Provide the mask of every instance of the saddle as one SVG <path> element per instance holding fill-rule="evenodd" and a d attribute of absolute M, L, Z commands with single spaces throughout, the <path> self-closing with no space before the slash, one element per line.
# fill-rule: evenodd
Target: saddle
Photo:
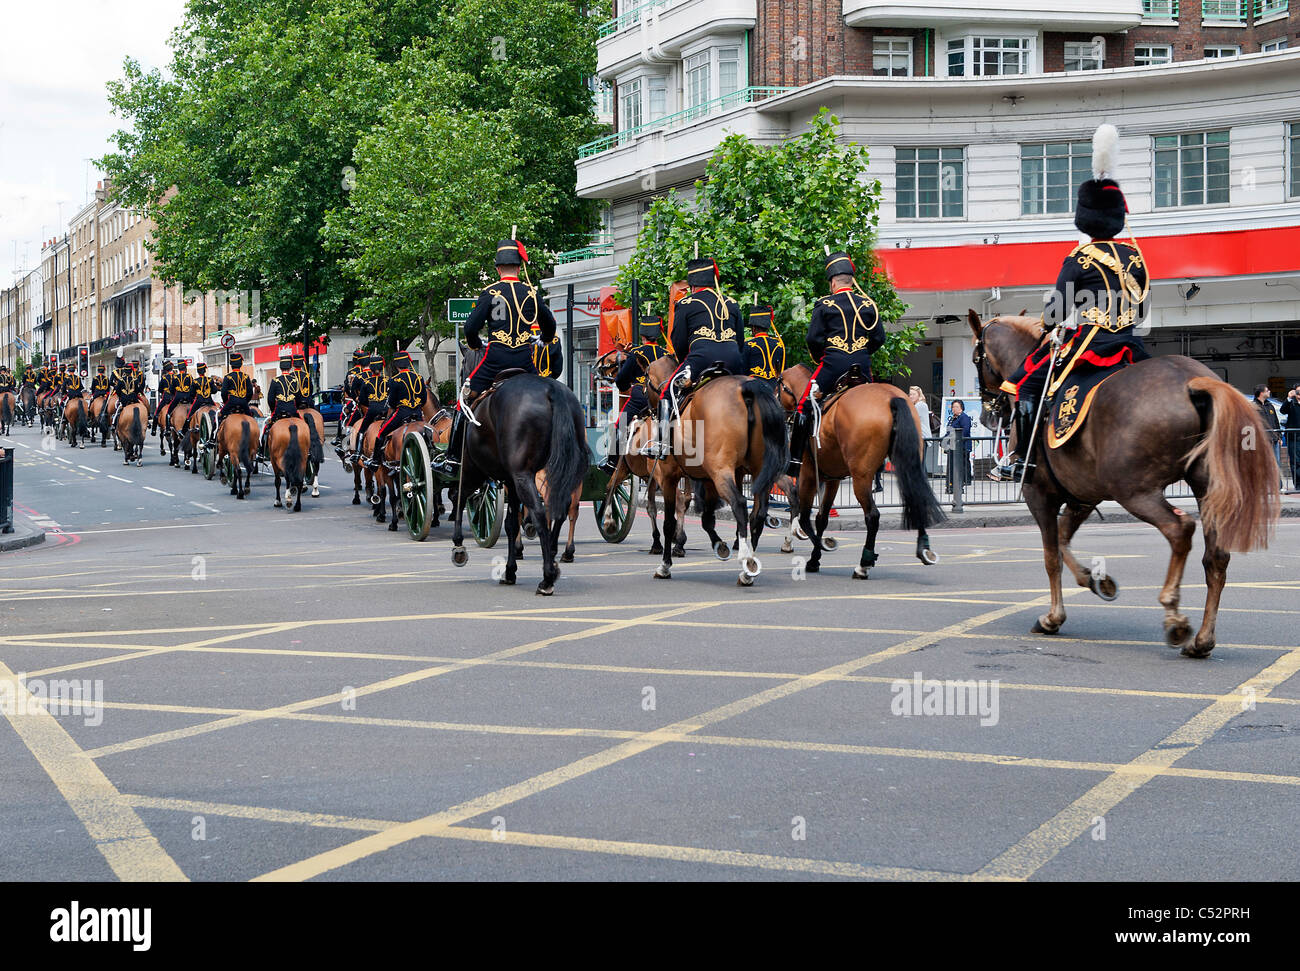
<path fill-rule="evenodd" d="M 714 362 L 703 369 L 700 375 L 687 386 L 681 389 L 677 397 L 679 411 L 684 411 L 687 404 L 701 388 L 714 379 L 731 375 L 722 362 Z"/>
<path fill-rule="evenodd" d="M 487 389 L 484 393 L 496 388 L 507 379 L 523 374 L 534 373 L 524 368 L 509 368 L 500 372 L 494 377 L 491 388 Z"/>
<path fill-rule="evenodd" d="M 849 390 L 860 385 L 870 383 L 869 377 L 862 372 L 859 365 L 853 364 L 840 378 L 833 387 L 819 396 L 820 409 L 824 413 Z"/>
<path fill-rule="evenodd" d="M 1121 363 L 1113 367 L 1101 369 L 1075 368 L 1060 386 L 1057 394 L 1049 398 L 1044 407 L 1044 413 L 1047 417 L 1046 441 L 1049 447 L 1055 449 L 1065 444 L 1083 425 L 1096 392 L 1105 381 L 1126 367 L 1128 363 Z"/>

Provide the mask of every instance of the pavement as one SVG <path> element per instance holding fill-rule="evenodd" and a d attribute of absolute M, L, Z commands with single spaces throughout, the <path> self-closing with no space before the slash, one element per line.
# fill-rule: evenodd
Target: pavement
<path fill-rule="evenodd" d="M 0 553 L 22 549 L 45 541 L 45 532 L 44 528 L 33 523 L 27 516 L 15 510 L 12 523 L 13 529 L 10 533 L 0 534 Z"/>
<path fill-rule="evenodd" d="M 30 430 L 17 430 L 17 501 L 47 527 L 47 542 L 0 557 L 0 880 L 1145 880 L 1297 880 L 1300 862 L 1290 849 L 1300 808 L 1299 522 L 1284 520 L 1269 550 L 1233 556 L 1211 660 L 1190 660 L 1164 645 L 1158 596 L 1169 555 L 1164 539 L 1144 524 L 1087 523 L 1075 553 L 1119 582 L 1114 604 L 1069 585 L 1063 633 L 1052 638 L 1027 633 L 1047 602 L 1038 533 L 1020 526 L 947 530 L 933 540 L 942 562 L 927 568 L 912 556 L 914 536 L 885 530 L 869 581 L 851 579 L 862 534 L 845 528 L 819 574 L 806 573 L 807 544 L 783 556 L 770 534 L 759 545 L 764 570 L 751 588 L 738 587 L 736 561 L 718 562 L 690 517 L 687 551 L 668 582 L 654 580 L 645 518 L 619 546 L 600 541 L 589 507 L 580 510 L 576 563 L 565 565 L 553 599 L 533 595 L 541 565 L 530 541 L 515 587 L 498 584 L 505 550 L 471 547 L 468 567 L 454 568 L 445 523 L 422 544 L 373 522 L 330 456 L 320 496 L 294 515 L 272 507 L 269 476 L 255 476 L 251 498 L 240 503 L 217 483 L 166 467 L 152 438 L 143 468 L 126 467 L 111 449 L 45 451 Z M 1182 588 L 1184 612 L 1198 625 L 1206 591 L 1195 550 Z"/>

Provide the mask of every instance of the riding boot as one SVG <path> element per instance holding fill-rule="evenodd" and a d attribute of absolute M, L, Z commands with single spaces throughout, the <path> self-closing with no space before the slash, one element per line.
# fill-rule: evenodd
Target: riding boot
<path fill-rule="evenodd" d="M 461 409 L 457 408 L 453 414 L 452 427 L 449 435 L 448 444 L 441 460 L 436 460 L 433 464 L 438 471 L 445 476 L 450 477 L 456 476 L 459 470 L 464 434 L 465 418 Z"/>
<path fill-rule="evenodd" d="M 1015 416 L 1017 443 L 1016 453 L 1019 460 L 1016 465 L 1021 473 L 1019 481 L 1027 481 L 1031 478 L 1033 466 L 1028 451 L 1034 428 L 1034 418 L 1037 412 L 1037 402 L 1034 398 L 1026 396 L 1021 398 L 1018 402 Z"/>
<path fill-rule="evenodd" d="M 795 415 L 790 441 L 790 459 L 786 474 L 797 480 L 801 470 L 803 455 L 807 445 L 811 429 L 810 418 L 800 409 Z"/>

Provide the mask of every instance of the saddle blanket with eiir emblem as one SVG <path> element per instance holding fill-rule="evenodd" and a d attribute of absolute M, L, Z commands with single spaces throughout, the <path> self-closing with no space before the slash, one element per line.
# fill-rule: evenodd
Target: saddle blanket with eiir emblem
<path fill-rule="evenodd" d="M 1087 369 L 1077 369 L 1061 387 L 1048 408 L 1049 420 L 1046 437 L 1049 447 L 1055 449 L 1066 443 L 1083 425 L 1096 392 L 1105 381 L 1127 365 L 1097 370 Z"/>

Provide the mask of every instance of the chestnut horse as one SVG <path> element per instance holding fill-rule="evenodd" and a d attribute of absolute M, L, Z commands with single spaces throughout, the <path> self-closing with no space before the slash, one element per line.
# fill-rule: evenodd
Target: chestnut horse
<path fill-rule="evenodd" d="M 1139 519 L 1156 527 L 1171 544 L 1171 559 L 1158 600 L 1164 608 L 1165 641 L 1187 657 L 1206 658 L 1215 646 L 1215 625 L 1231 552 L 1265 549 L 1279 514 L 1278 471 L 1262 421 L 1246 399 L 1203 364 L 1181 355 L 1146 359 L 1123 368 L 1097 389 L 1086 423 L 1057 449 L 1035 448 L 1037 468 L 1023 489 L 1026 501 L 1040 529 L 1052 606 L 1032 627 L 1033 633 L 1056 634 L 1066 619 L 1061 590 L 1062 560 L 1078 582 L 1106 600 L 1115 600 L 1117 586 L 1111 576 L 1080 566 L 1068 546 L 1076 531 L 1101 501 L 1114 500 Z M 981 397 L 988 407 L 1003 408 L 999 386 L 1044 338 L 1040 319 L 1023 317 L 996 317 L 984 324 L 974 310 L 968 311 Z M 1188 618 L 1179 613 L 1180 585 L 1197 523 L 1167 501 L 1163 489 L 1181 479 L 1187 481 L 1199 505 L 1205 544 L 1203 563 L 1207 589 L 1202 625 L 1193 640 Z"/>
<path fill-rule="evenodd" d="M 16 407 L 17 397 L 11 390 L 0 393 L 0 434 L 6 435 L 10 434 L 12 424 Z"/>
<path fill-rule="evenodd" d="M 832 401 L 820 421 L 820 442 L 810 437 L 797 486 L 797 508 L 791 508 L 814 546 L 805 572 L 818 572 L 821 554 L 825 544 L 823 538 L 839 482 L 851 476 L 854 492 L 864 513 L 867 533 L 859 563 L 852 577 L 865 580 L 878 559 L 875 544 L 881 514 L 874 500 L 873 481 L 887 458 L 892 461 L 903 503 L 902 527 L 918 531 L 916 555 L 926 566 L 939 562 L 930 548 L 927 528 L 946 519 L 924 472 L 924 435 L 919 416 L 904 392 L 889 384 L 872 382 L 851 387 Z M 778 396 L 785 410 L 793 413 L 811 378 L 811 369 L 800 363 L 780 374 Z M 816 522 L 810 526 L 811 506 L 820 486 L 821 496 Z"/>
<path fill-rule="evenodd" d="M 301 511 L 301 495 L 305 489 L 309 455 L 314 437 L 314 429 L 300 417 L 282 417 L 272 425 L 268 443 L 268 448 L 275 479 L 275 495 L 274 508 L 283 506 L 293 512 Z M 284 501 L 281 500 L 281 482 L 283 478 L 286 489 Z M 294 504 L 289 506 L 290 499 Z"/>
<path fill-rule="evenodd" d="M 63 409 L 63 419 L 68 430 L 68 437 L 69 447 L 85 449 L 85 442 L 79 440 L 89 437 L 90 432 L 87 420 L 87 401 L 81 394 L 74 394 L 69 397 Z"/>
<path fill-rule="evenodd" d="M 167 411 L 166 416 L 159 419 L 164 425 L 160 438 L 165 438 L 171 449 L 171 458 L 168 466 L 180 468 L 183 466 L 180 455 L 182 446 L 182 429 L 192 406 L 192 402 L 185 403 L 174 403 Z"/>
<path fill-rule="evenodd" d="M 192 474 L 197 474 L 198 470 L 199 440 L 204 414 L 212 413 L 215 419 L 218 407 L 213 404 L 191 404 L 190 411 L 189 426 L 181 438 L 182 454 L 183 452 L 182 466 L 188 465 Z"/>
<path fill-rule="evenodd" d="M 699 481 L 696 493 L 705 530 L 719 559 L 728 559 L 732 548 L 715 532 L 715 510 L 721 499 L 728 502 L 738 528 L 747 523 L 747 529 L 739 536 L 739 586 L 751 586 L 762 568 L 754 552 L 766 521 L 770 492 L 788 464 L 788 447 L 784 417 L 768 383 L 745 376 L 724 375 L 704 383 L 688 398 L 672 431 L 672 451 L 666 458 L 655 460 L 651 468 L 665 498 L 665 536 L 676 536 L 678 487 L 683 477 Z M 647 388 L 658 396 L 679 364 L 673 356 L 667 354 L 651 364 L 647 373 Z M 737 477 L 747 473 L 753 477 L 754 506 L 751 515 Z M 671 579 L 672 546 L 665 546 L 663 561 L 653 575 L 660 579 Z"/>
<path fill-rule="evenodd" d="M 220 421 L 216 435 L 216 453 L 214 463 L 214 472 L 220 470 L 222 484 L 230 484 L 232 495 L 241 500 L 245 499 L 250 489 L 252 474 L 255 468 L 256 444 L 259 439 L 259 429 L 256 419 L 247 415 L 233 412 Z M 230 457 L 233 473 L 228 483 L 223 461 L 226 457 Z"/>
<path fill-rule="evenodd" d="M 117 439 L 121 443 L 124 456 L 124 464 L 128 465 L 134 460 L 139 468 L 142 464 L 148 418 L 148 409 L 142 402 L 135 402 L 118 407 L 115 425 Z"/>

